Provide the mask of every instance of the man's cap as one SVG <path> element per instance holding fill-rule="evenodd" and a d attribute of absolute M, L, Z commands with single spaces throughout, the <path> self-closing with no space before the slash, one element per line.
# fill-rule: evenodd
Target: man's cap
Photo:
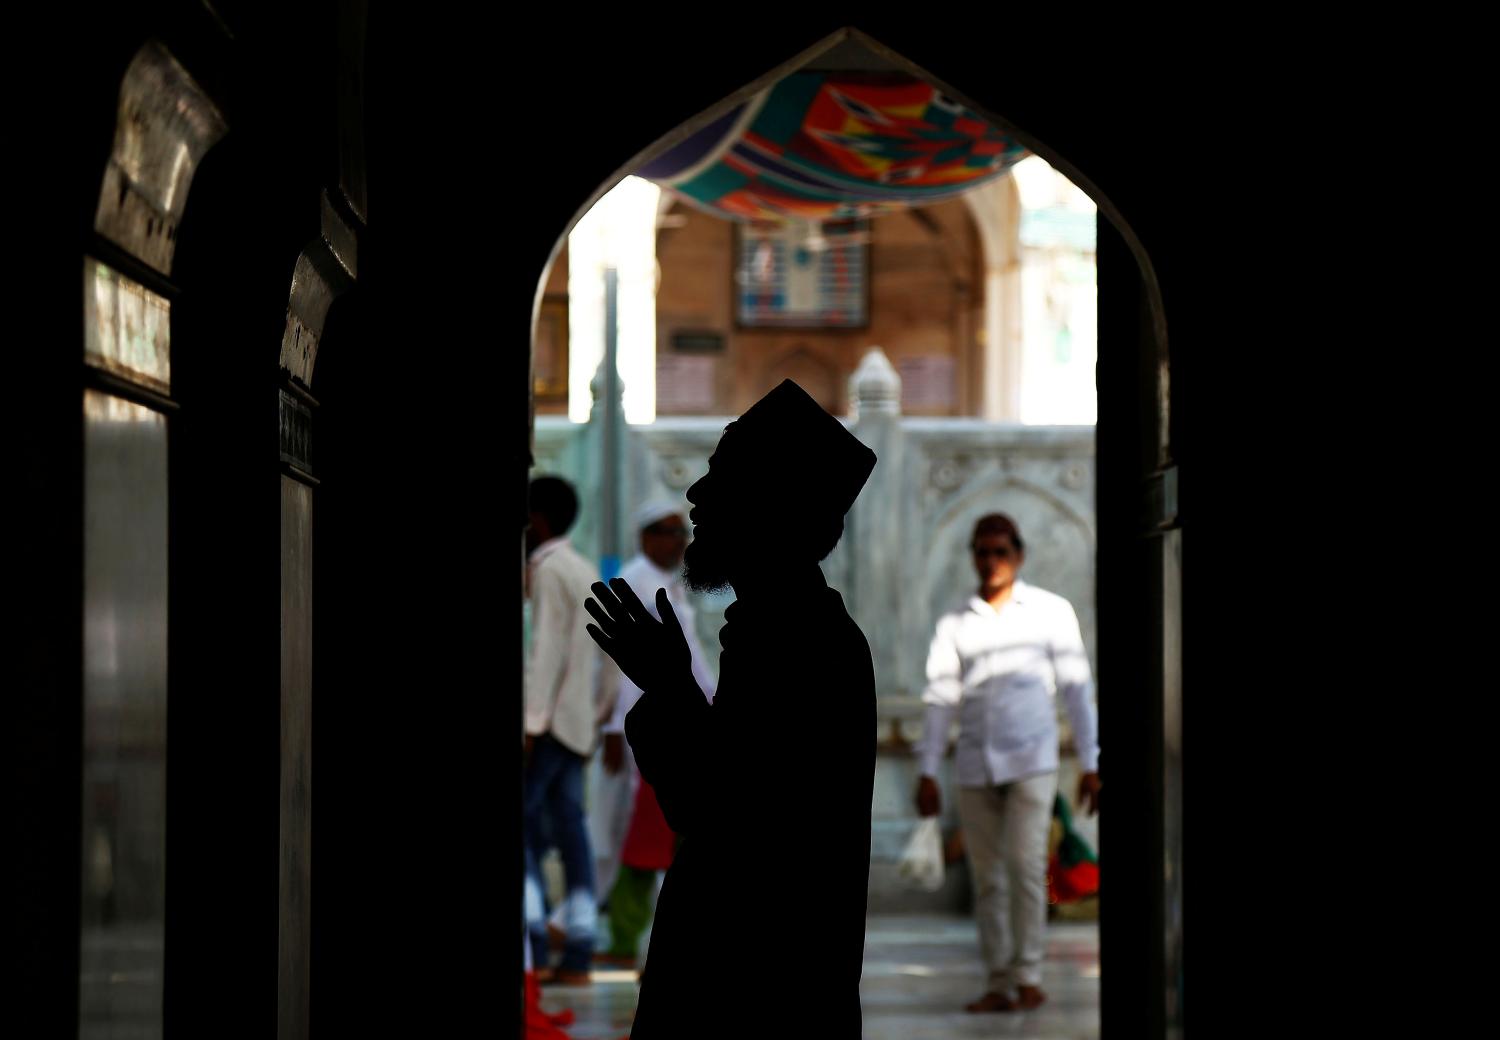
<path fill-rule="evenodd" d="M 786 379 L 744 412 L 733 427 L 749 436 L 747 445 L 753 453 L 767 453 L 759 460 L 774 478 L 844 515 L 852 505 L 876 465 L 877 456 L 791 379 Z"/>
<path fill-rule="evenodd" d="M 685 518 L 687 513 L 686 507 L 670 499 L 655 499 L 645 503 L 637 509 L 634 516 L 635 528 L 638 532 L 659 521 L 672 517 Z"/>

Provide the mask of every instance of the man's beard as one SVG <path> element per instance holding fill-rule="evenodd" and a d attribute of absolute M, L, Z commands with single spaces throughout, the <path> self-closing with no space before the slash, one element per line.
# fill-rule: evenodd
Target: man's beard
<path fill-rule="evenodd" d="M 696 538 L 687 548 L 684 557 L 683 581 L 687 588 L 698 593 L 713 594 L 727 590 L 731 585 L 724 558 L 714 550 L 711 543 L 706 544 L 702 538 Z"/>

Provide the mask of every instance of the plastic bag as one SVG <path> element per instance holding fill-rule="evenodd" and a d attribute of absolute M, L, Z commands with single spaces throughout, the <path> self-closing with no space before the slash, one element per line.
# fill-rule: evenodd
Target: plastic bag
<path fill-rule="evenodd" d="M 944 862 L 938 816 L 924 818 L 920 820 L 898 861 L 898 876 L 909 885 L 927 891 L 935 891 L 943 886 L 944 878 Z"/>

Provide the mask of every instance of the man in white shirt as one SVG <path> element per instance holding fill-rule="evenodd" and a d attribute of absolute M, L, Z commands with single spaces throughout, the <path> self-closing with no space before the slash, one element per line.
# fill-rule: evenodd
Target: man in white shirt
<path fill-rule="evenodd" d="M 609 878 L 601 871 L 601 891 L 607 891 L 611 945 L 599 958 L 613 963 L 635 965 L 640 936 L 651 919 L 650 901 L 657 877 L 670 864 L 676 843 L 649 784 L 641 780 L 624 733 L 625 718 L 643 694 L 639 686 L 620 673 L 612 716 L 603 727 L 602 767 L 606 775 L 623 780 L 631 795 L 624 805 L 622 825 L 613 828 L 612 860 L 598 857 Z M 712 703 L 715 682 L 697 634 L 694 609 L 687 595 L 681 568 L 688 537 L 686 507 L 665 499 L 646 503 L 635 515 L 642 550 L 624 566 L 620 574 L 655 618 L 655 591 L 664 587 L 689 645 L 692 674 L 706 698 Z"/>
<path fill-rule="evenodd" d="M 915 801 L 922 817 L 938 816 L 942 806 L 936 776 L 954 717 L 960 722 L 955 764 L 959 815 L 975 888 L 982 951 L 988 970 L 988 992 L 966 1007 L 971 1012 L 1029 1010 L 1046 1000 L 1040 987 L 1047 899 L 1045 878 L 1048 838 L 1059 769 L 1059 740 L 1054 697 L 1061 693 L 1072 724 L 1074 744 L 1082 770 L 1078 796 L 1091 815 L 1097 811 L 1100 786 L 1092 678 L 1075 611 L 1064 598 L 1019 581 L 1017 574 L 1024 560 L 1024 543 L 1014 521 L 999 513 L 979 519 L 971 542 L 979 592 L 939 619 L 927 661 L 926 720 L 921 747 L 921 775 Z"/>
<path fill-rule="evenodd" d="M 531 634 L 524 683 L 525 778 L 523 802 L 526 844 L 525 913 L 538 980 L 587 985 L 597 925 L 592 856 L 584 814 L 583 769 L 595 743 L 596 717 L 593 687 L 597 650 L 586 629 L 581 599 L 599 578 L 597 569 L 570 545 L 565 535 L 579 511 L 576 493 L 565 480 L 543 476 L 530 482 L 527 587 L 532 609 Z M 555 843 L 563 863 L 567 892 L 563 918 L 566 935 L 561 962 L 554 971 L 549 965 L 545 888 L 540 869 L 540 856 Z"/>

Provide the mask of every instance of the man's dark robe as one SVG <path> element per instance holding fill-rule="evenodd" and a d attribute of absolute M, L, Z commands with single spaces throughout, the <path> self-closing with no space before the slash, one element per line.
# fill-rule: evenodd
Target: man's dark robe
<path fill-rule="evenodd" d="M 632 1038 L 764 1036 L 858 1039 L 861 1028 L 859 994 L 867 897 L 876 724 L 875 688 L 870 649 L 839 595 L 814 566 L 798 586 L 778 588 L 767 602 L 736 602 L 725 612 L 718 691 L 711 707 L 695 689 L 646 690 L 624 724 L 642 776 L 654 786 L 665 817 L 683 841 L 661 887 Z"/>

